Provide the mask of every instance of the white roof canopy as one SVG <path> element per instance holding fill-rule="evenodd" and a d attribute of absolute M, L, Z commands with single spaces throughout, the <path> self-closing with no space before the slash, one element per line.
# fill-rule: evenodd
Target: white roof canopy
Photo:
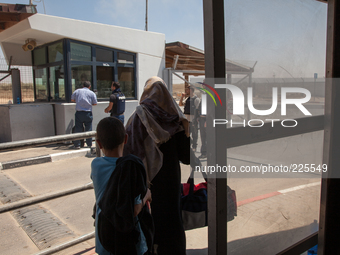
<path fill-rule="evenodd" d="M 41 14 L 35 14 L 0 33 L 0 44 L 7 60 L 12 56 L 12 65 L 32 65 L 31 55 L 31 51 L 24 51 L 22 47 L 27 39 L 35 39 L 37 47 L 44 44 L 65 38 L 67 38 L 112 48 L 155 56 L 164 55 L 165 35 L 158 33 L 144 31 L 97 23 L 64 18 Z"/>

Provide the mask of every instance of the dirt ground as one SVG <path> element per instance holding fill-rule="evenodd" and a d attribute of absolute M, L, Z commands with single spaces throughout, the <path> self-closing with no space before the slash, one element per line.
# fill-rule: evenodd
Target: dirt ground
<path fill-rule="evenodd" d="M 180 83 L 182 84 L 173 84 L 173 92 L 172 94 L 175 100 L 179 100 L 181 96 L 182 93 L 184 93 L 184 83 Z"/>

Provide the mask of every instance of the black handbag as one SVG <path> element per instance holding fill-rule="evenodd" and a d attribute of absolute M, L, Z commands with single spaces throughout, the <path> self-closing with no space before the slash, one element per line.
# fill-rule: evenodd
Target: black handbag
<path fill-rule="evenodd" d="M 206 176 L 204 176 L 206 181 L 196 185 L 194 184 L 193 169 L 192 170 L 190 176 L 188 179 L 187 183 L 181 183 L 181 199 L 182 219 L 184 230 L 187 230 L 199 228 L 207 226 L 207 183 Z"/>
<path fill-rule="evenodd" d="M 189 230 L 203 227 L 208 225 L 207 194 L 207 177 L 205 173 L 201 172 L 206 182 L 202 182 L 196 185 L 194 183 L 194 173 L 193 168 L 190 175 L 188 179 L 187 183 L 181 183 L 181 199 L 182 219 L 184 230 Z M 236 215 L 237 217 L 237 207 L 236 192 L 227 185 L 227 221 L 232 221 Z"/>

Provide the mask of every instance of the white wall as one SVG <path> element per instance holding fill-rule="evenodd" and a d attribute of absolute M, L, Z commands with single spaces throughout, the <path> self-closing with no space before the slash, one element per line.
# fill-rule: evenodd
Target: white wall
<path fill-rule="evenodd" d="M 59 104 L 55 104 L 56 128 L 56 135 L 68 134 L 72 134 L 72 129 L 75 124 L 75 103 L 63 103 Z M 98 102 L 98 104 L 92 108 L 93 116 L 92 130 L 96 130 L 97 125 L 101 119 L 105 118 L 110 116 L 110 114 L 104 112 L 104 110 L 109 104 L 109 100 L 104 102 Z M 124 116 L 125 118 L 125 124 L 138 104 L 138 100 L 130 100 L 126 102 L 126 108 Z"/>
<path fill-rule="evenodd" d="M 32 104 L 27 105 L 15 105 L 11 106 L 10 111 L 10 119 L 12 134 L 12 140 L 17 141 L 27 139 L 42 137 L 52 136 L 55 134 L 54 121 L 54 115 L 52 105 L 48 104 L 38 104 L 40 105 Z"/>
<path fill-rule="evenodd" d="M 143 89 L 146 82 L 150 77 L 155 76 L 163 77 L 163 71 L 165 67 L 165 52 L 164 50 L 164 54 L 161 56 L 156 57 L 140 53 L 137 56 L 137 81 L 138 79 L 137 98 L 139 99 L 142 93 L 143 93 Z"/>
<path fill-rule="evenodd" d="M 51 104 L 21 104 L 19 105 L 9 105 L 1 106 L 1 113 L 4 113 L 4 115 L 1 114 L 2 118 L 0 128 L 0 141 L 3 142 L 17 141 L 27 139 L 31 139 L 35 138 L 52 136 L 55 134 L 54 121 L 54 117 L 53 108 Z"/>

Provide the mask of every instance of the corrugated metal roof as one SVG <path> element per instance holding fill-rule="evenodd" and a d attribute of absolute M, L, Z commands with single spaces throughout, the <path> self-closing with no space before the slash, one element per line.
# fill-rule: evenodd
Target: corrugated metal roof
<path fill-rule="evenodd" d="M 19 22 L 36 13 L 37 13 L 36 6 L 36 5 L 13 4 L 12 4 L 0 3 L 0 32 L 14 25 Z"/>
<path fill-rule="evenodd" d="M 173 68 L 176 70 L 186 71 L 183 73 L 190 75 L 190 74 L 197 75 L 194 71 L 202 71 L 204 75 L 205 68 L 204 51 L 178 41 L 177 42 L 167 43 L 165 47 L 166 55 L 166 68 Z M 226 72 L 230 73 L 245 74 L 251 73 L 254 71 L 252 67 L 249 67 L 233 61 L 226 59 Z"/>

